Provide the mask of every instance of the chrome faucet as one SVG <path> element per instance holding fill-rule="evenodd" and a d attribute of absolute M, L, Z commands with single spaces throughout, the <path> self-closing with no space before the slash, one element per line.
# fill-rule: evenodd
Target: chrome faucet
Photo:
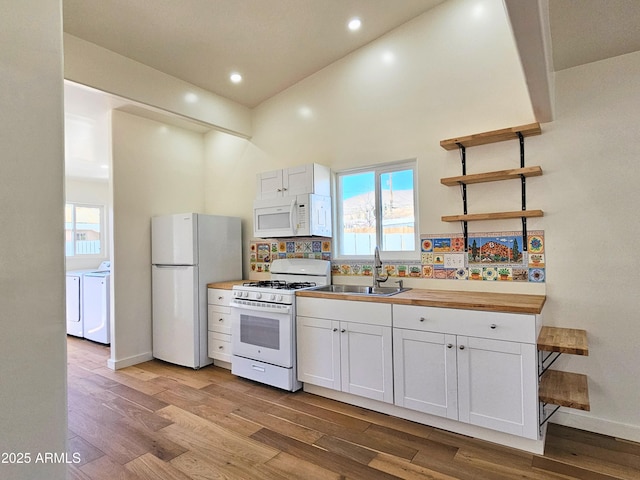
<path fill-rule="evenodd" d="M 383 276 L 379 273 L 382 271 L 383 266 L 382 262 L 380 258 L 379 248 L 376 244 L 374 251 L 374 256 L 373 287 L 380 287 L 380 283 L 386 282 L 388 279 L 388 274 Z"/>

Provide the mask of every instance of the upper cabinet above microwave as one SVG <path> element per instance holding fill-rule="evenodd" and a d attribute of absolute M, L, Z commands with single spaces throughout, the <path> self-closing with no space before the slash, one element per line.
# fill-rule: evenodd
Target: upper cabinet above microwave
<path fill-rule="evenodd" d="M 315 194 L 325 196 L 330 196 L 330 168 L 315 163 L 272 171 L 257 174 L 257 188 L 256 199 L 270 199 L 282 197 L 296 196 L 303 194 Z"/>

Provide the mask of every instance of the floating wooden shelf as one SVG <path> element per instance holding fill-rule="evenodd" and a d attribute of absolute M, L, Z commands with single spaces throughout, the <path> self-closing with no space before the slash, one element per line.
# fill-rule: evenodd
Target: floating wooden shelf
<path fill-rule="evenodd" d="M 538 176 L 542 176 L 542 170 L 540 166 L 534 166 L 522 168 L 512 169 L 474 174 L 464 175 L 452 177 L 444 178 L 440 180 L 443 185 L 450 186 L 456 186 L 462 184 L 468 184 L 483 183 L 528 177 Z"/>
<path fill-rule="evenodd" d="M 587 332 L 584 330 L 543 326 L 539 334 L 537 342 L 537 349 L 541 351 L 546 351 L 588 356 L 589 354 L 587 336 Z"/>
<path fill-rule="evenodd" d="M 447 150 L 454 150 L 459 148 L 459 144 L 465 147 L 469 147 L 481 145 L 514 139 L 518 139 L 518 131 L 525 137 L 532 136 L 541 134 L 541 129 L 539 123 L 534 123 L 526 125 L 487 132 L 461 137 L 443 140 L 440 143 L 441 147 Z"/>
<path fill-rule="evenodd" d="M 547 370 L 540 379 L 539 390 L 539 400 L 545 403 L 588 411 L 590 410 L 590 406 L 588 392 L 588 381 L 586 375 L 552 370 Z"/>
<path fill-rule="evenodd" d="M 467 221 L 472 221 L 495 220 L 517 218 L 521 218 L 542 217 L 544 214 L 542 210 L 521 210 L 517 211 L 505 212 L 483 213 L 478 214 L 456 215 L 442 216 L 441 220 L 446 222 Z"/>

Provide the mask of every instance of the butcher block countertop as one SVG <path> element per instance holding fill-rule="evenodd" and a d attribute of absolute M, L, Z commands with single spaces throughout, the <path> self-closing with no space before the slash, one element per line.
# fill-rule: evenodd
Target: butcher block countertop
<path fill-rule="evenodd" d="M 303 290 L 295 292 L 297 296 L 361 301 L 396 304 L 486 311 L 514 313 L 540 314 L 546 299 L 545 295 L 533 295 L 500 293 L 453 291 L 418 289 L 413 289 L 390 296 L 373 296 L 343 293 L 321 292 L 316 292 L 312 290 Z"/>
<path fill-rule="evenodd" d="M 246 282 L 249 282 L 249 280 L 232 280 L 234 281 L 215 282 L 207 284 L 208 289 L 209 288 L 214 288 L 218 289 L 231 290 L 234 285 L 241 285 Z"/>

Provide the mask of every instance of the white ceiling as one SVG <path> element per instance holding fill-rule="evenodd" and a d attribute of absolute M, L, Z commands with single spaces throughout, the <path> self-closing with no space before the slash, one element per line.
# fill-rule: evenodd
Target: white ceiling
<path fill-rule="evenodd" d="M 249 107 L 253 107 L 406 22 L 447 0 L 101 0 L 63 0 L 64 31 Z M 554 71 L 560 70 L 640 50 L 640 0 L 537 0 L 543 5 L 548 5 Z M 65 109 L 67 120 L 67 173 L 71 176 L 107 178 L 108 170 L 101 166 L 105 162 L 84 145 L 70 145 L 80 138 L 86 143 L 92 116 L 116 107 L 140 114 L 155 115 L 147 109 L 88 89 L 67 84 L 65 88 Z M 350 32 L 346 27 L 348 20 L 356 15 L 363 20 L 363 28 L 357 32 Z M 245 79 L 239 84 L 232 84 L 228 77 L 232 71 L 239 71 Z"/>
<path fill-rule="evenodd" d="M 557 71 L 640 50 L 640 0 L 549 0 L 549 10 L 554 70 Z"/>
<path fill-rule="evenodd" d="M 283 90 L 444 1 L 437 0 L 136 0 L 63 0 L 64 31 L 70 34 L 113 51 L 249 107 L 253 107 Z M 364 23 L 359 32 L 348 31 L 347 24 L 352 17 L 360 17 Z M 236 85 L 229 82 L 229 75 L 235 70 L 244 76 L 243 83 Z"/>

